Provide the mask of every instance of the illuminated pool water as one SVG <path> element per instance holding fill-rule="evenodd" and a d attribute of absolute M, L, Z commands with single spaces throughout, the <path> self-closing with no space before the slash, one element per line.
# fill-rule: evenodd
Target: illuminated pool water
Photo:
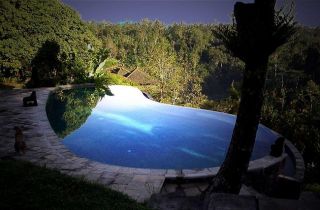
<path fill-rule="evenodd" d="M 105 95 L 98 100 L 91 97 L 79 100 L 63 101 L 64 105 L 74 103 L 72 108 L 61 110 L 61 101 L 56 99 L 63 96 L 63 90 L 58 97 L 49 96 L 47 106 L 48 118 L 55 131 L 62 127 L 61 122 L 73 125 L 75 130 L 70 133 L 64 133 L 63 144 L 78 156 L 109 164 L 129 167 L 167 169 L 183 169 L 202 168 L 219 166 L 223 160 L 232 135 L 235 120 L 235 116 L 223 113 L 163 104 L 147 99 L 142 92 L 135 88 L 127 86 L 109 86 L 113 96 Z M 269 154 L 270 145 L 278 138 L 277 134 L 260 124 L 258 131 L 252 159 L 257 159 Z M 79 104 L 91 104 L 86 100 L 95 101 L 88 110 Z M 82 125 L 74 126 L 73 124 L 77 121 L 77 117 L 82 118 Z M 66 122 L 61 121 L 57 116 L 67 118 Z M 79 96 L 79 89 L 75 90 L 68 90 L 69 94 L 76 90 Z M 81 116 L 84 112 L 86 117 Z"/>

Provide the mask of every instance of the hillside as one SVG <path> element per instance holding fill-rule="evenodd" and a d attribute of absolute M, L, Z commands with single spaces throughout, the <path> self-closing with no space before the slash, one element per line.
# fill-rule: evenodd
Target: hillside
<path fill-rule="evenodd" d="M 55 41 L 60 47 L 58 56 L 61 62 L 76 58 L 85 63 L 88 59 L 92 50 L 100 46 L 100 43 L 88 28 L 85 23 L 81 21 L 79 14 L 67 6 L 63 4 L 58 0 L 29 0 L 27 1 L 21 0 L 0 1 L 0 20 L 1 24 L 0 31 L 0 75 L 5 77 L 12 76 L 19 76 L 25 78 L 31 75 L 30 69 L 32 60 L 45 41 Z"/>

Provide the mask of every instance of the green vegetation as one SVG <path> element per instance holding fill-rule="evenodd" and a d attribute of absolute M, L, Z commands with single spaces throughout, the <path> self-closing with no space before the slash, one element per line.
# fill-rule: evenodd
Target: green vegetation
<path fill-rule="evenodd" d="M 311 191 L 320 193 L 320 184 L 308 184 L 305 186 L 305 190 L 307 191 Z"/>
<path fill-rule="evenodd" d="M 46 106 L 46 113 L 50 123 L 51 121 L 51 126 L 57 135 L 62 139 L 73 131 L 81 127 L 81 125 L 85 123 L 87 119 L 90 115 L 93 109 L 105 94 L 111 95 L 112 94 L 107 87 L 103 85 L 108 84 L 134 85 L 133 83 L 118 75 L 114 75 L 109 73 L 104 74 L 98 74 L 95 78 L 96 87 L 85 88 L 67 89 L 63 89 L 57 90 L 53 92 L 49 95 L 48 100 Z"/>
<path fill-rule="evenodd" d="M 294 40 L 277 50 L 272 56 L 269 66 L 266 84 L 265 97 L 264 105 L 262 109 L 261 122 L 276 131 L 283 135 L 294 143 L 303 155 L 306 165 L 306 183 L 320 182 L 320 128 L 320 97 L 319 93 L 320 89 L 319 76 L 319 71 L 318 66 L 320 56 L 316 56 L 320 51 L 320 41 L 319 37 L 320 33 L 319 29 L 299 28 Z M 232 94 L 227 98 L 216 101 L 207 101 L 199 106 L 203 108 L 226 112 L 236 114 L 237 108 L 239 104 L 239 98 L 236 94 Z M 310 48 L 317 48 L 317 53 L 308 54 Z M 311 74 L 307 69 L 308 66 L 314 66 Z M 238 89 L 236 85 L 234 89 Z"/>
<path fill-rule="evenodd" d="M 19 88 L 23 88 L 24 84 L 17 80 L 19 79 L 15 78 L 2 78 L 1 76 L 0 81 L 0 89 L 8 89 Z"/>
<path fill-rule="evenodd" d="M 143 90 L 149 92 L 157 100 L 162 102 L 204 108 L 236 114 L 239 105 L 241 80 L 244 63 L 230 56 L 223 45 L 214 35 L 217 25 L 192 25 L 176 24 L 166 27 L 159 22 L 151 22 L 146 20 L 138 23 L 118 25 L 107 23 L 95 24 L 91 22 L 91 28 L 93 28 L 105 47 L 110 47 L 110 56 L 115 57 L 129 68 L 138 66 L 157 80 L 158 84 L 154 87 L 143 87 Z M 307 167 L 306 182 L 320 182 L 320 145 L 319 126 L 320 104 L 318 91 L 320 87 L 320 28 L 312 28 L 298 27 L 297 32 L 291 41 L 280 48 L 271 56 L 268 68 L 264 105 L 262 109 L 262 123 L 282 134 L 293 142 L 303 154 Z M 162 65 L 162 60 L 167 65 Z M 160 42 L 163 46 L 157 46 Z M 157 55 L 163 55 L 163 59 Z"/>
<path fill-rule="evenodd" d="M 274 53 L 276 49 L 287 42 L 295 32 L 295 23 L 292 21 L 293 17 L 290 13 L 286 14 L 275 10 L 275 1 L 264 2 L 256 0 L 252 3 L 245 4 L 237 2 L 234 7 L 234 17 L 235 21 L 232 26 L 220 26 L 216 32 L 216 34 L 222 41 L 231 54 L 244 62 L 245 66 L 242 83 L 240 101 L 235 125 L 233 131 L 231 141 L 225 158 L 217 174 L 210 183 L 206 197 L 210 197 L 212 193 L 218 192 L 239 194 L 243 181 L 243 177 L 247 173 L 248 167 L 254 146 L 262 109 L 264 97 L 264 92 L 266 77 L 270 55 Z"/>
<path fill-rule="evenodd" d="M 52 122 L 51 126 L 59 137 L 63 138 L 73 131 L 79 128 L 87 119 L 90 115 L 92 110 L 104 94 L 105 93 L 98 90 L 100 89 L 90 88 L 79 88 L 81 89 L 69 90 L 59 90 L 52 93 L 49 96 L 46 106 L 47 113 L 49 121 Z"/>
<path fill-rule="evenodd" d="M 96 70 L 96 73 L 101 73 L 104 69 L 113 68 L 117 67 L 119 63 L 118 60 L 117 60 L 113 58 L 109 58 L 105 59 L 102 63 L 100 63 Z"/>
<path fill-rule="evenodd" d="M 52 70 L 59 71 L 59 77 L 55 83 L 67 83 L 74 82 L 75 78 L 68 76 L 74 72 L 83 71 L 83 74 L 88 74 L 94 65 L 92 61 L 92 57 L 99 48 L 101 44 L 94 34 L 89 30 L 87 25 L 82 21 L 77 13 L 57 0 L 30 0 L 26 1 L 18 0 L 0 1 L 0 20 L 1 24 L 0 31 L 0 77 L 16 77 L 23 81 L 30 78 L 33 68 L 37 68 L 39 62 L 45 62 L 38 60 L 45 57 L 47 53 L 50 55 L 50 48 L 45 48 L 48 43 L 53 42 L 57 45 L 53 49 L 57 51 L 55 55 L 56 62 L 52 65 L 47 65 L 43 71 L 52 71 L 45 74 L 51 74 L 49 79 L 57 74 Z M 61 71 L 68 74 L 67 78 L 60 80 L 63 75 Z M 59 68 L 54 64 L 58 64 Z"/>
<path fill-rule="evenodd" d="M 130 24 L 129 23 L 118 25 L 117 24 L 105 23 L 98 24 L 94 23 L 90 23 L 90 27 L 96 34 L 101 41 L 103 47 L 109 49 L 110 54 L 109 56 L 118 60 L 128 69 L 133 69 L 137 67 L 154 78 L 157 82 L 155 88 L 149 88 L 156 99 L 163 102 L 183 105 L 196 106 L 205 97 L 202 93 L 202 86 L 204 79 L 217 66 L 229 59 L 234 60 L 230 55 L 224 53 L 225 50 L 221 43 L 213 49 L 212 46 L 216 45 L 218 40 L 213 36 L 214 25 L 192 25 L 176 24 L 167 27 L 159 21 L 151 22 L 153 21 L 144 20 L 138 23 Z M 219 55 L 218 60 L 211 60 L 214 53 Z"/>
<path fill-rule="evenodd" d="M 107 72 L 103 72 L 105 73 L 99 73 L 95 75 L 95 84 L 99 87 L 100 87 L 106 84 L 111 85 L 125 85 L 138 86 L 135 83 L 120 75 L 114 74 Z"/>
<path fill-rule="evenodd" d="M 138 210 L 149 209 L 142 205 L 138 204 L 127 196 L 120 193 L 96 184 L 87 182 L 81 179 L 64 175 L 59 172 L 42 167 L 38 167 L 26 162 L 16 161 L 6 161 L 0 160 L 0 209 L 115 209 L 119 210 L 136 209 Z"/>

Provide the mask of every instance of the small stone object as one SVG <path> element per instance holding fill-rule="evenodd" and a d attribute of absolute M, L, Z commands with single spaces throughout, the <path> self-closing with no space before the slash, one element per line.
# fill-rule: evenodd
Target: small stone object
<path fill-rule="evenodd" d="M 31 95 L 27 97 L 24 97 L 23 100 L 23 106 L 27 107 L 30 106 L 37 106 L 37 102 L 36 91 L 32 91 Z"/>
<path fill-rule="evenodd" d="M 14 128 L 15 132 L 16 130 L 15 135 L 15 142 L 14 147 L 16 152 L 20 154 L 25 154 L 26 147 L 26 143 L 24 142 L 24 138 L 21 128 L 20 128 L 16 126 Z"/>
<path fill-rule="evenodd" d="M 282 155 L 283 151 L 284 144 L 285 138 L 283 137 L 279 137 L 275 142 L 275 143 L 271 145 L 271 150 L 270 155 L 276 157 L 280 157 Z"/>

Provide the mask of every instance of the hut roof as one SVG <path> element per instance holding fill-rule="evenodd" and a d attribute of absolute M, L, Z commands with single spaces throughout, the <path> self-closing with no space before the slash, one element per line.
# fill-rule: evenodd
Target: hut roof
<path fill-rule="evenodd" d="M 156 83 L 156 82 L 151 76 L 137 68 L 134 70 L 129 74 L 126 77 L 130 80 L 138 84 L 143 85 L 151 85 Z"/>

